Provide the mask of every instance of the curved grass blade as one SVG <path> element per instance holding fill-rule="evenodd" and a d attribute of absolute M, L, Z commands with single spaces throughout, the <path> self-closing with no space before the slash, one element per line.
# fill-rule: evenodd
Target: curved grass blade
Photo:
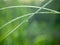
<path fill-rule="evenodd" d="M 31 16 L 24 20 L 18 25 L 11 31 L 9 31 L 4 37 L 4 35 L 0 37 L 0 41 L 4 40 L 5 38 L 11 34 L 18 28 L 23 24 L 27 21 L 25 20 L 27 20 L 31 17 L 37 13 L 48 4 L 51 2 L 49 0 L 49 3 L 47 3 L 44 5 L 39 9 L 35 12 L 34 13 L 33 12 Z M 51 0 L 51 1 L 52 1 L 53 0 Z"/>
<path fill-rule="evenodd" d="M 27 14 L 22 16 L 21 16 L 11 20 L 5 24 L 0 27 L 0 29 L 4 28 L 5 26 L 17 20 L 30 15 L 31 14 Z"/>
<path fill-rule="evenodd" d="M 0 37 L 0 42 L 4 40 L 6 38 L 11 34 L 18 28 L 22 25 L 27 22 L 26 20 L 30 18 L 28 18 L 24 20 L 18 25 L 11 31 L 12 30 L 8 31 Z M 45 13 L 49 14 L 48 13 L 51 14 L 52 14 L 52 13 L 53 12 L 40 12 L 38 13 L 43 13 L 41 14 Z M 16 17 L 15 20 L 13 18 L 14 21 L 9 21 L 11 22 L 7 24 L 9 24 L 15 21 L 18 19 Z M 29 13 L 31 14 L 27 14 L 26 16 L 29 16 L 34 13 Z M 55 14 L 57 13 L 53 13 L 54 14 Z M 60 13 L 59 12 L 59 14 L 60 14 Z M 5 26 L 6 26 L 6 25 L 5 24 Z"/>
<path fill-rule="evenodd" d="M 0 42 L 4 40 L 6 38 L 11 34 L 18 28 L 26 22 L 26 20 L 23 20 L 20 24 L 15 27 L 12 31 L 8 31 L 0 37 Z"/>
<path fill-rule="evenodd" d="M 33 13 L 29 18 L 29 19 L 33 16 L 40 11 L 49 4 L 54 0 L 50 0 L 46 3 L 40 8 Z"/>
<path fill-rule="evenodd" d="M 37 8 L 38 9 L 42 7 L 37 6 L 33 6 L 25 5 L 21 5 L 19 6 L 12 6 L 1 8 L 0 9 L 1 10 L 9 9 L 14 8 L 23 8 L 21 7 L 27 8 L 25 7 L 32 8 Z M 47 8 L 43 7 L 42 9 L 47 10 L 53 12 L 58 12 L 58 11 Z"/>
<path fill-rule="evenodd" d="M 29 16 L 34 13 L 30 13 L 19 17 L 17 17 L 11 20 L 5 24 L 0 27 L 0 29 L 4 28 L 4 27 L 13 22 L 24 17 Z M 40 13 L 45 14 L 43 13 L 48 14 L 60 14 L 60 12 L 37 12 Z"/>

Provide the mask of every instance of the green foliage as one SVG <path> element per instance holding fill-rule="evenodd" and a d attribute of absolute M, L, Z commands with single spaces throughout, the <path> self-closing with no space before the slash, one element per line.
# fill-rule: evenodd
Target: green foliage
<path fill-rule="evenodd" d="M 21 5 L 22 2 L 18 3 L 18 0 L 12 0 L 14 1 L 10 0 L 4 0 L 6 1 L 1 0 L 0 3 L 1 1 L 0 6 L 0 45 L 59 45 L 59 40 L 60 42 L 59 38 L 60 40 L 59 36 L 60 32 L 58 35 L 58 33 L 60 30 L 60 23 L 56 25 L 55 26 L 55 22 L 57 14 L 60 14 L 60 12 L 58 11 L 47 8 L 44 7 L 48 7 L 48 5 L 52 3 L 54 0 L 49 0 L 45 2 L 47 3 L 43 2 L 46 3 L 41 6 L 30 6 L 34 4 L 33 3 L 30 5 L 31 4 L 27 5 Z M 49 23 L 48 21 L 49 19 Z M 47 16 L 48 15 L 50 16 Z"/>

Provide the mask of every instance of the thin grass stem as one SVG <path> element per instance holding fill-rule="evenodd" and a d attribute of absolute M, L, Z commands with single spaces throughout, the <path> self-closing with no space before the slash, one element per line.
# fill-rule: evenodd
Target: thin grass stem
<path fill-rule="evenodd" d="M 28 22 L 26 21 L 29 17 L 21 22 L 19 25 L 16 26 L 12 31 L 11 30 L 10 31 L 8 31 L 0 37 L 0 42 L 3 41 L 4 39 L 7 38 L 8 36 L 11 35 L 16 29 L 19 28 L 20 26 L 23 25 L 25 22 Z M 57 14 L 57 13 L 53 13 L 53 12 L 38 12 L 43 14 L 44 13 L 48 14 L 49 13 L 49 14 L 52 14 L 53 13 L 53 14 Z M 10 22 L 11 23 L 18 19 L 16 17 L 14 21 Z M 27 16 L 31 15 L 32 13 L 28 14 Z M 60 13 L 58 13 L 59 15 Z M 8 24 L 10 24 L 8 23 Z M 19 19 L 19 18 L 18 18 Z"/>
<path fill-rule="evenodd" d="M 22 8 L 23 7 L 24 8 L 28 8 L 26 7 L 31 8 L 37 8 L 38 9 L 42 7 L 37 6 L 33 6 L 25 5 L 21 5 L 19 6 L 12 6 L 1 8 L 0 9 L 1 10 L 9 9 L 14 8 Z M 47 10 L 53 12 L 58 12 L 58 11 L 51 9 L 47 8 L 43 8 L 41 9 Z"/>
<path fill-rule="evenodd" d="M 4 40 L 6 38 L 11 34 L 18 28 L 24 23 L 25 23 L 25 20 L 23 21 L 12 30 L 9 31 L 4 34 L 0 37 L 0 42 Z"/>
<path fill-rule="evenodd" d="M 14 19 L 13 19 L 2 26 L 0 28 L 1 29 L 5 27 L 7 25 L 15 21 L 24 17 L 29 16 L 28 18 L 24 20 L 12 30 L 9 31 L 5 34 L 7 35 L 3 34 L 0 38 L 0 41 L 4 40 L 6 38 L 11 34 L 18 28 L 26 22 L 28 21 L 25 21 L 31 18 L 31 17 L 38 13 L 42 13 L 51 14 L 60 14 L 60 12 L 50 9 L 46 8 L 45 7 L 53 1 L 51 0 L 48 1 L 48 2 L 41 7 L 37 8 L 39 9 L 37 10 L 33 13 L 31 13 L 18 17 Z M 0 10 L 2 10 L 11 8 L 15 8 L 17 6 L 12 6 L 14 7 L 10 7 L 0 8 Z M 38 12 L 41 11 L 43 9 L 48 10 L 52 12 Z M 17 7 L 19 7 L 18 5 Z M 21 7 L 21 6 L 20 5 L 20 7 Z M 27 5 L 27 7 L 28 7 L 28 6 Z M 32 7 L 33 7 L 33 6 L 32 5 Z M 35 8 L 36 8 L 36 7 L 35 6 Z"/>
<path fill-rule="evenodd" d="M 4 28 L 4 27 L 13 22 L 17 20 L 30 15 L 32 13 L 28 14 L 25 15 L 21 16 L 20 16 L 11 20 L 5 24 L 0 27 L 0 29 Z"/>
<path fill-rule="evenodd" d="M 37 10 L 30 16 L 29 16 L 28 20 L 32 17 L 37 13 L 40 11 L 49 4 L 54 0 L 49 0 L 49 1 L 42 6 L 42 7 Z"/>
<path fill-rule="evenodd" d="M 34 13 L 28 13 L 30 14 L 26 14 L 22 16 L 17 17 L 4 24 L 0 27 L 0 29 L 4 28 L 4 27 L 13 22 L 24 17 L 29 16 Z M 37 13 L 48 14 L 60 14 L 60 12 L 39 12 Z"/>

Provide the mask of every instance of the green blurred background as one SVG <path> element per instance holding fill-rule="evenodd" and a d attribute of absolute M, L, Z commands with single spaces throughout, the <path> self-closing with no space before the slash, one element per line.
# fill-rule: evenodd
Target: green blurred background
<path fill-rule="evenodd" d="M 37 13 L 39 14 L 35 14 L 32 18 L 27 21 L 29 22 L 27 22 L 22 25 L 12 33 L 8 36 L 6 35 L 9 34 L 10 31 L 11 33 L 12 29 L 13 29 L 18 25 L 24 20 L 27 18 L 28 18 L 28 16 L 17 20 L 13 22 L 10 24 L 9 24 L 3 28 L 1 29 L 0 30 L 0 45 L 60 45 L 60 14 L 48 14 L 50 13 L 46 14 L 42 13 L 43 14 Z M 21 7 L 23 8 L 14 8 L 2 10 L 0 10 L 0 27 L 5 24 L 9 21 L 15 18 L 26 14 L 35 12 L 37 9 L 33 8 L 31 8 L 25 7 L 27 8 Z M 4 7 L 13 6 L 27 5 L 34 6 L 42 6 L 43 5 L 48 1 L 50 0 L 0 0 L 0 9 Z M 47 8 L 55 10 L 60 11 L 60 0 L 53 0 L 50 4 L 46 6 Z M 44 12 L 45 11 L 47 10 L 40 10 Z M 4 37 L 7 36 L 6 38 Z"/>

